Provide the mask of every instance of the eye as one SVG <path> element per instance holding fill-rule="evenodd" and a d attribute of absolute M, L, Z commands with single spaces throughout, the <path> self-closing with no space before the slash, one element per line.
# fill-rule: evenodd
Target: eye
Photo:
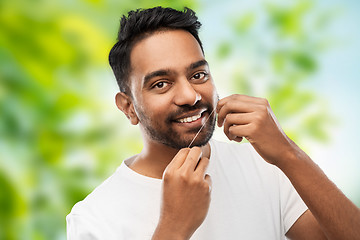
<path fill-rule="evenodd" d="M 168 86 L 169 83 L 168 83 L 164 81 L 160 81 L 158 82 L 153 85 L 152 84 L 152 88 L 161 89 L 166 88 L 164 87 Z"/>
<path fill-rule="evenodd" d="M 199 72 L 195 74 L 192 76 L 193 81 L 194 80 L 201 80 L 206 81 L 208 78 L 208 74 L 205 72 Z"/>

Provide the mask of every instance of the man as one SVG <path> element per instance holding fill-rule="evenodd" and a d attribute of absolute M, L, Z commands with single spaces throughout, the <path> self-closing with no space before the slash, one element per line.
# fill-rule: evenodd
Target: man
<path fill-rule="evenodd" d="M 69 239 L 265 239 L 284 239 L 285 235 L 291 239 L 360 239 L 360 211 L 327 178 L 314 162 L 282 131 L 267 101 L 263 99 L 241 95 L 233 95 L 219 100 L 198 35 L 200 25 L 194 12 L 187 8 L 182 12 L 166 8 L 157 7 L 152 9 L 133 11 L 122 18 L 118 39 L 110 53 L 109 59 L 121 91 L 116 96 L 116 103 L 119 109 L 124 112 L 131 124 L 138 124 L 142 132 L 144 147 L 140 153 L 124 161 L 114 174 L 82 201 L 76 204 L 67 218 Z M 244 136 L 251 144 L 228 144 L 211 140 L 217 114 L 218 126 L 223 126 L 224 132 L 229 139 L 239 143 Z"/>

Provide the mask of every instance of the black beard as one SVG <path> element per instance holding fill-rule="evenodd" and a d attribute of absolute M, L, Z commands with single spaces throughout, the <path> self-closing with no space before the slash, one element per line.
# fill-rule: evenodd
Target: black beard
<path fill-rule="evenodd" d="M 166 119 L 162 127 L 158 121 L 149 119 L 147 115 L 141 110 L 137 109 L 139 119 L 147 135 L 153 140 L 175 149 L 187 148 L 194 137 L 201 127 L 190 131 L 195 134 L 190 138 L 186 138 L 175 131 L 170 127 L 175 118 L 180 115 L 187 112 L 196 110 L 206 108 L 209 115 L 213 111 L 213 107 L 209 104 L 198 102 L 193 106 L 185 105 L 180 107 L 177 111 L 170 114 Z M 205 125 L 196 138 L 192 144 L 192 146 L 202 146 L 206 145 L 211 138 L 213 134 L 215 127 L 216 118 L 214 113 L 207 117 L 210 118 L 206 121 Z"/>

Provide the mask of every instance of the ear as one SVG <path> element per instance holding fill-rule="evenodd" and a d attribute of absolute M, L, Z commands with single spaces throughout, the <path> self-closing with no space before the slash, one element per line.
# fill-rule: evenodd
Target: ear
<path fill-rule="evenodd" d="M 126 116 L 130 121 L 131 124 L 136 125 L 139 123 L 139 120 L 136 113 L 134 108 L 133 101 L 128 95 L 122 92 L 118 92 L 115 97 L 115 101 L 117 106 Z"/>

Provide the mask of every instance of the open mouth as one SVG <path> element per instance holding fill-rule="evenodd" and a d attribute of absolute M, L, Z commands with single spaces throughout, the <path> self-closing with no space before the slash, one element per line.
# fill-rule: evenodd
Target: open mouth
<path fill-rule="evenodd" d="M 203 114 L 205 111 L 206 110 L 202 110 L 200 113 L 192 115 L 193 116 L 189 116 L 181 118 L 175 120 L 175 122 L 182 123 L 189 123 L 194 122 L 201 118 Z"/>
<path fill-rule="evenodd" d="M 189 117 L 184 118 L 176 120 L 178 122 L 183 123 L 187 123 L 195 121 L 199 119 L 200 117 L 201 119 L 201 114 L 197 114 L 199 115 L 196 115 Z"/>

